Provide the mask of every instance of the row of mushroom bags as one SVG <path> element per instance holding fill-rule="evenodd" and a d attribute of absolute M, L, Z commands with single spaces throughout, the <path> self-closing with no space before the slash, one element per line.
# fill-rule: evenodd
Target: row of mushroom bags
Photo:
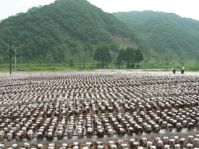
<path fill-rule="evenodd" d="M 17 76 L 12 78 L 6 77 L 1 77 L 0 82 L 0 141 L 18 141 L 44 140 L 51 141 L 56 140 L 79 138 L 77 139 L 97 137 L 99 138 L 108 137 L 113 137 L 130 136 L 155 133 L 156 134 L 167 132 L 178 133 L 185 131 L 197 132 L 199 127 L 199 89 L 196 85 L 199 81 L 199 75 L 175 76 L 162 73 L 134 73 L 104 72 L 73 72 L 65 73 L 48 73 L 31 75 Z"/>
<path fill-rule="evenodd" d="M 0 143 L 0 148 L 16 149 L 20 148 L 21 149 L 185 149 L 183 148 L 190 149 L 198 149 L 199 147 L 199 135 L 197 134 L 195 135 L 189 135 L 186 137 L 174 136 L 170 137 L 166 136 L 149 138 L 145 137 L 137 138 L 121 139 L 105 141 L 87 141 L 79 143 L 80 142 L 73 141 L 75 142 L 65 143 L 33 143 L 29 143 L 25 142 L 21 144 L 20 145 L 15 143 L 7 145 L 1 144 Z"/>

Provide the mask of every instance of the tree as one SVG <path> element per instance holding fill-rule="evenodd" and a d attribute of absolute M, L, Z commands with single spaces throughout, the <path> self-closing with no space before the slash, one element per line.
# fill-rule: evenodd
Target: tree
<path fill-rule="evenodd" d="M 136 54 L 136 62 L 138 63 L 142 61 L 143 61 L 144 58 L 142 53 L 140 49 L 137 49 L 135 50 Z"/>
<path fill-rule="evenodd" d="M 78 49 L 77 52 L 77 56 L 78 60 L 77 60 L 80 68 L 81 70 L 83 66 L 84 69 L 85 65 L 85 53 L 83 49 Z"/>
<path fill-rule="evenodd" d="M 126 53 L 125 49 L 121 49 L 119 52 L 118 56 L 117 57 L 116 63 L 119 68 L 122 68 L 124 62 L 126 57 Z"/>
<path fill-rule="evenodd" d="M 49 64 L 47 65 L 52 65 L 55 61 L 53 56 L 52 53 L 48 53 L 46 56 L 46 62 Z"/>
<path fill-rule="evenodd" d="M 129 47 L 126 49 L 125 56 L 127 63 L 127 68 L 134 68 L 135 62 L 136 62 L 136 58 L 135 49 L 134 49 L 130 47 Z"/>
<path fill-rule="evenodd" d="M 125 49 L 126 50 L 122 49 L 120 50 L 117 58 L 117 64 L 119 67 L 120 69 L 121 67 L 124 63 L 125 61 L 127 65 L 127 68 L 134 68 L 135 64 L 141 62 L 143 59 L 143 55 L 140 49 L 136 49 L 129 47 Z"/>
<path fill-rule="evenodd" d="M 111 63 L 112 60 L 111 57 L 108 47 L 103 45 L 104 46 L 99 46 L 96 50 L 94 54 L 94 60 L 98 61 L 99 63 L 100 61 L 100 66 L 103 67 L 107 66 L 110 62 Z"/>
<path fill-rule="evenodd" d="M 139 62 L 143 61 L 144 57 L 140 49 L 136 49 L 135 51 L 136 57 L 136 63 L 141 63 Z M 138 65 L 137 64 L 137 66 L 138 66 Z"/>
<path fill-rule="evenodd" d="M 3 56 L 0 55 L 0 63 L 3 63 L 4 61 Z"/>

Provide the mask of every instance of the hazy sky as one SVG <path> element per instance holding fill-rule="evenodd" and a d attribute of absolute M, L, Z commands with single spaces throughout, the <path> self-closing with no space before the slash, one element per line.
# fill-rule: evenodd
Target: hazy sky
<path fill-rule="evenodd" d="M 199 20 L 199 0 L 87 0 L 89 1 L 93 4 L 107 12 L 129 11 L 137 10 L 139 11 L 146 10 L 150 10 L 167 12 L 171 12 L 175 13 L 184 17 L 188 17 Z M 56 0 L 0 0 L 0 20 L 4 19 L 10 16 L 20 12 L 24 12 L 28 10 L 30 8 L 34 6 L 37 6 L 51 3 L 55 1 Z"/>

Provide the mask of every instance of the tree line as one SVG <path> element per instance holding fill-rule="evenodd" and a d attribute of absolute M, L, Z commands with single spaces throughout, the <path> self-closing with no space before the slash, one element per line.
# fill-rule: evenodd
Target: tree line
<path fill-rule="evenodd" d="M 127 47 L 126 49 L 120 49 L 116 59 L 115 62 L 116 66 L 119 68 L 134 68 L 139 65 L 137 64 L 140 63 L 144 59 L 143 55 L 140 49 L 135 49 L 131 47 Z M 97 61 L 97 67 L 105 68 L 109 65 L 107 64 L 111 64 L 113 60 L 112 59 L 109 49 L 107 46 L 102 46 L 97 48 L 94 54 L 94 60 Z"/>

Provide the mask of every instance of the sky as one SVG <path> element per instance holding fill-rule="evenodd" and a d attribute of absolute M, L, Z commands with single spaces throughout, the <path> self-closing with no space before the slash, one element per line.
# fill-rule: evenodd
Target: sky
<path fill-rule="evenodd" d="M 87 0 L 91 3 L 95 5 L 100 8 L 106 12 L 112 12 L 133 11 L 139 11 L 148 10 L 159 11 L 175 13 L 183 17 L 193 18 L 194 19 L 199 20 L 199 0 Z M 55 1 L 56 0 L 0 0 L 0 20 L 4 19 L 8 17 L 16 14 L 20 12 L 25 12 L 29 9 L 33 7 L 42 5 L 49 4 Z"/>

